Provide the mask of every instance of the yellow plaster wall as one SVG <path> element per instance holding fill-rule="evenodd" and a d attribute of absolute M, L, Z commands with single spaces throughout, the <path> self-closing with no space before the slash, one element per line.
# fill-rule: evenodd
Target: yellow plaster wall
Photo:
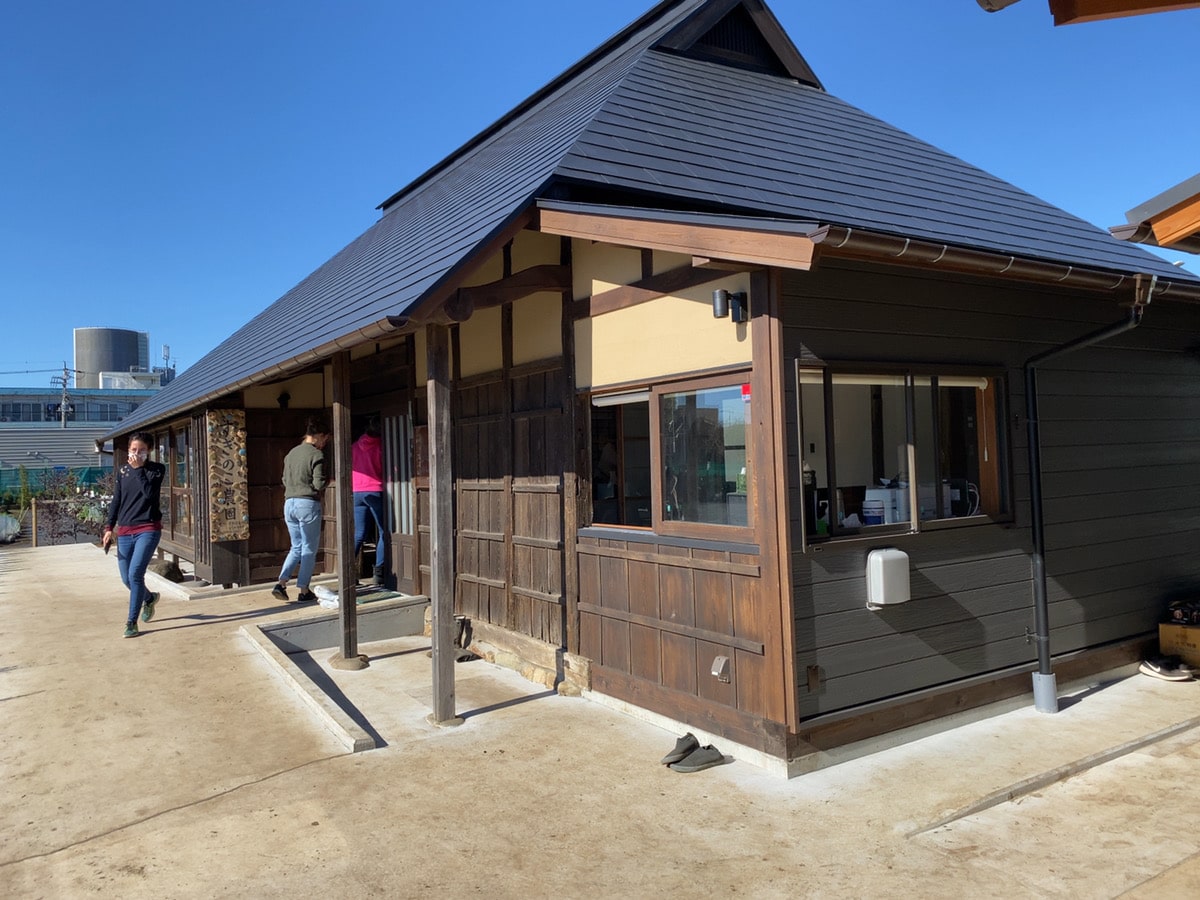
<path fill-rule="evenodd" d="M 557 265 L 561 261 L 560 236 L 525 230 L 521 232 L 514 238 L 512 252 L 512 271 L 517 272 L 538 265 Z"/>
<path fill-rule="evenodd" d="M 749 291 L 750 276 L 742 272 L 725 276 L 714 272 L 714 281 L 674 295 L 576 322 L 576 382 L 579 387 L 599 387 L 676 375 L 723 366 L 749 364 L 753 357 L 749 323 L 734 325 L 730 318 L 717 319 L 712 316 L 712 290 Z M 577 296 L 592 296 L 641 279 L 641 260 L 639 251 L 576 240 L 575 251 Z M 678 254 L 654 253 L 654 272 L 666 271 L 692 262 L 690 258 Z"/>
<path fill-rule="evenodd" d="M 462 281 L 462 286 L 466 287 L 489 283 L 500 279 L 503 275 L 503 257 L 501 253 L 496 253 L 479 267 L 476 271 L 472 273 Z"/>
<path fill-rule="evenodd" d="M 562 299 L 558 293 L 543 292 L 522 299 L 513 304 L 513 327 L 514 337 L 513 360 L 515 365 L 542 360 L 562 357 Z"/>
<path fill-rule="evenodd" d="M 503 364 L 501 340 L 501 307 L 492 307 L 475 311 L 473 315 L 459 326 L 459 344 L 461 356 L 461 376 L 464 377 L 499 370 Z"/>
<path fill-rule="evenodd" d="M 692 257 L 684 254 L 673 253 L 666 251 L 653 251 L 653 270 L 654 274 L 658 274 L 685 266 L 690 266 L 692 262 Z"/>
<path fill-rule="evenodd" d="M 572 246 L 573 276 L 573 294 L 576 299 L 582 299 L 616 286 L 633 283 L 641 279 L 641 255 L 640 250 L 582 240 L 574 240 Z"/>
<path fill-rule="evenodd" d="M 327 405 L 325 398 L 333 395 L 326 393 L 326 373 L 310 373 L 281 382 L 268 385 L 256 385 L 246 388 L 243 393 L 246 408 L 279 408 L 278 397 L 285 391 L 290 395 L 289 408 L 323 408 Z"/>

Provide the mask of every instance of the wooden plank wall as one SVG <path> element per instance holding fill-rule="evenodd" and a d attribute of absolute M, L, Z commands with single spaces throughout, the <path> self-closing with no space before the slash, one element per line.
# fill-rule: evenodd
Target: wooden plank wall
<path fill-rule="evenodd" d="M 511 428 L 512 442 L 512 546 L 509 627 L 558 647 L 566 647 L 564 576 L 564 513 L 563 468 L 572 456 L 571 439 L 564 401 L 566 394 L 565 375 L 560 367 L 541 370 L 528 368 L 515 371 L 510 380 L 512 396 Z"/>
<path fill-rule="evenodd" d="M 780 751 L 779 734 L 773 734 L 768 719 L 781 720 L 778 688 L 764 651 L 773 638 L 769 633 L 772 597 L 765 596 L 758 548 L 650 535 L 641 540 L 604 537 L 600 528 L 581 534 L 577 548 L 579 559 L 580 654 L 592 660 L 593 688 L 765 750 Z M 730 659 L 729 683 L 712 676 L 713 660 L 720 655 Z"/>
<path fill-rule="evenodd" d="M 251 583 L 262 583 L 276 580 L 290 545 L 290 539 L 283 518 L 284 490 L 281 480 L 283 461 L 287 453 L 303 439 L 307 417 L 313 415 L 328 418 L 326 410 L 282 410 L 248 409 L 247 414 L 247 444 L 250 449 L 247 462 L 247 476 L 250 512 L 249 575 Z M 336 531 L 334 489 L 330 486 L 323 503 L 322 547 L 333 546 Z M 337 556 L 325 553 L 318 556 L 316 571 L 333 571 Z"/>
<path fill-rule="evenodd" d="M 811 273 L 784 277 L 788 460 L 799 707 L 801 719 L 1030 662 L 1037 657 L 1024 632 L 1033 629 L 1028 473 L 1023 365 L 1028 357 L 1128 317 L 1117 299 L 1049 290 L 1030 291 L 962 276 L 928 277 L 911 270 L 827 262 Z M 1192 349 L 1200 328 L 1200 309 L 1159 300 L 1148 307 L 1142 326 L 1101 346 L 1071 353 L 1038 370 L 1052 654 L 1098 646 L 1153 631 L 1167 598 L 1200 591 L 1200 421 L 1200 365 Z M 1007 373 L 1011 484 L 1014 520 L 880 540 L 832 541 L 800 553 L 798 454 L 791 359 L 1001 366 Z M 865 608 L 865 557 L 874 546 L 896 546 L 911 556 L 912 601 L 873 612 Z M 810 691 L 806 672 L 819 666 L 819 687 Z"/>
<path fill-rule="evenodd" d="M 560 647 L 565 646 L 565 611 L 563 581 L 563 465 L 570 456 L 561 362 L 515 368 L 506 376 L 498 372 L 458 383 L 454 401 L 454 438 L 457 534 L 456 576 L 457 612 Z M 427 522 L 427 501 L 419 496 L 420 521 Z"/>

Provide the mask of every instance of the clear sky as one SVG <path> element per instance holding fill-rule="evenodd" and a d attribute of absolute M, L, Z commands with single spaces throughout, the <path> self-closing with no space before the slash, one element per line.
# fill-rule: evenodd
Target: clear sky
<path fill-rule="evenodd" d="M 0 40 L 0 386 L 49 386 L 54 369 L 73 362 L 73 328 L 103 326 L 149 331 L 152 361 L 165 343 L 181 372 L 370 226 L 377 205 L 652 6 L 654 0 L 206 0 L 202 2 L 47 0 L 6 5 Z M 767 0 L 829 92 L 1103 228 L 1124 222 L 1126 211 L 1200 171 L 1200 119 L 1193 89 L 1200 71 L 1200 9 L 1054 28 L 1045 0 L 1025 0 L 999 13 L 987 14 L 972 0 Z"/>

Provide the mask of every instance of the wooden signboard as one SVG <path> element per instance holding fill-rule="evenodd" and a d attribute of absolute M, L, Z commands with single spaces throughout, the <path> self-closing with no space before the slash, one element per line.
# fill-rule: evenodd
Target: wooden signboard
<path fill-rule="evenodd" d="M 246 451 L 246 422 L 244 409 L 210 410 L 206 413 L 207 437 L 210 535 L 213 542 L 247 540 L 250 532 Z"/>

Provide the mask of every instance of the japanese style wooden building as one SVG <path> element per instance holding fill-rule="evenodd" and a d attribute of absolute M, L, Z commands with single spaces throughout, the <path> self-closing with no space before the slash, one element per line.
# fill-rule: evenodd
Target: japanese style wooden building
<path fill-rule="evenodd" d="M 1098 671 L 1142 654 L 1167 598 L 1200 582 L 1200 361 L 1200 280 L 830 95 L 761 0 L 666 0 L 381 205 L 378 222 L 123 421 L 116 440 L 150 429 L 173 478 L 164 545 L 215 584 L 269 583 L 287 550 L 279 466 L 313 411 L 340 420 L 334 456 L 345 461 L 350 437 L 373 414 L 384 423 L 396 588 L 449 604 L 483 636 L 564 683 L 732 742 L 800 772 L 828 749 L 1028 690 L 1031 676 Z M 356 574 L 344 559 L 346 498 L 329 489 L 324 570 Z"/>

